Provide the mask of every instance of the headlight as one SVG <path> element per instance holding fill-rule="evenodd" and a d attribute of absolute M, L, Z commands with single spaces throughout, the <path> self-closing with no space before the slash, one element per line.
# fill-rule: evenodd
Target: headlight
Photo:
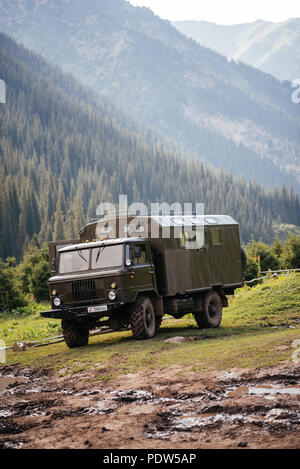
<path fill-rule="evenodd" d="M 53 302 L 56 307 L 57 307 L 61 306 L 62 302 L 60 298 L 59 297 L 55 297 Z"/>
<path fill-rule="evenodd" d="M 108 295 L 108 298 L 113 301 L 114 300 L 116 299 L 117 295 L 115 291 L 113 290 L 111 290 Z"/>

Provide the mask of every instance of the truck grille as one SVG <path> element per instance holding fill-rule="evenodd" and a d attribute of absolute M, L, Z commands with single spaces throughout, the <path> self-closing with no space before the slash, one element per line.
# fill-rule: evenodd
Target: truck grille
<path fill-rule="evenodd" d="M 88 300 L 95 299 L 97 298 L 96 291 L 95 281 L 93 280 L 79 280 L 81 281 L 76 281 L 72 282 L 72 291 L 73 301 Z"/>
<path fill-rule="evenodd" d="M 119 290 L 118 293 L 118 298 L 121 302 L 125 302 L 129 301 L 131 295 L 129 294 L 131 293 L 125 290 Z"/>

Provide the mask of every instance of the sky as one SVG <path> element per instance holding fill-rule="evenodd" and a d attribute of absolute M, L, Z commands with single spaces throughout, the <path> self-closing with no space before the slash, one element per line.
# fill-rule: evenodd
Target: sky
<path fill-rule="evenodd" d="M 128 0 L 133 6 L 145 6 L 150 8 L 154 13 L 162 18 L 172 21 L 185 20 L 204 20 L 220 24 L 236 24 L 250 22 L 260 19 L 275 22 L 279 22 L 291 18 L 300 17 L 300 0 L 202 0 Z"/>

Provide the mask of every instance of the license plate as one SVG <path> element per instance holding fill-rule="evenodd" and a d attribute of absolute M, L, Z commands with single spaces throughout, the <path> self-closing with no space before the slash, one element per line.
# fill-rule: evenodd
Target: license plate
<path fill-rule="evenodd" d="M 108 309 L 106 304 L 104 305 L 92 306 L 88 307 L 88 311 L 89 313 L 93 313 L 107 311 L 107 309 Z"/>

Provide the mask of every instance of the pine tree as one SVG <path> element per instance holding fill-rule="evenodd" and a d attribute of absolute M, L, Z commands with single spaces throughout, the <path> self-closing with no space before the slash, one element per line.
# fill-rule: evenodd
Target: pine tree
<path fill-rule="evenodd" d="M 65 232 L 64 215 L 61 209 L 60 203 L 58 202 L 56 207 L 56 211 L 54 217 L 54 226 L 52 239 L 57 241 L 60 240 L 64 240 L 65 238 Z"/>

